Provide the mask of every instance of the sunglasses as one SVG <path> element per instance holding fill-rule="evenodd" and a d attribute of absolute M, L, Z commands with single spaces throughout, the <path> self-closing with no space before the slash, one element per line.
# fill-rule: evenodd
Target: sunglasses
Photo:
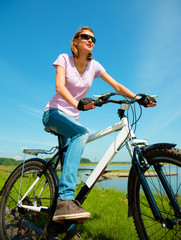
<path fill-rule="evenodd" d="M 87 34 L 81 34 L 77 37 L 81 37 L 81 39 L 85 40 L 89 40 L 91 38 L 92 41 L 95 45 L 96 41 L 95 37 L 92 36 Z"/>

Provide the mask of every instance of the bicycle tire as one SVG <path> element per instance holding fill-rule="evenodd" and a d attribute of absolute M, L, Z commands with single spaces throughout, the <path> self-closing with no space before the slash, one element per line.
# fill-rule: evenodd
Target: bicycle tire
<path fill-rule="evenodd" d="M 50 213 L 41 212 L 37 212 L 30 210 L 25 209 L 18 207 L 18 202 L 28 189 L 37 177 L 37 173 L 41 171 L 45 165 L 45 161 L 40 159 L 31 159 L 19 165 L 12 173 L 6 183 L 3 192 L 1 199 L 0 206 L 0 240 L 13 240 L 17 239 L 19 240 L 23 239 L 32 240 L 39 239 L 46 225 L 49 220 Z M 27 197 L 22 202 L 27 205 L 33 205 L 50 207 L 53 201 L 55 194 L 55 181 L 52 175 L 51 169 L 47 169 L 47 170 L 41 177 L 39 181 L 32 190 L 28 193 Z M 46 182 L 46 186 L 40 196 L 38 196 L 45 182 Z"/>
<path fill-rule="evenodd" d="M 147 176 L 146 178 L 148 182 L 153 194 L 159 209 L 162 214 L 164 218 L 170 219 L 174 219 L 174 211 L 159 179 L 154 170 L 153 165 L 155 163 L 163 163 L 163 171 L 168 174 L 165 175 L 170 184 L 180 206 L 181 204 L 181 150 L 174 148 L 170 149 L 153 149 L 144 153 L 144 157 L 145 156 L 150 166 L 150 169 L 146 171 Z M 171 240 L 169 239 L 181 240 L 181 224 L 174 225 L 173 229 L 169 229 L 165 226 L 155 220 L 154 218 L 148 202 L 141 186 L 137 175 L 135 173 L 135 179 L 133 179 L 134 189 L 133 214 L 134 221 L 137 232 L 140 239 L 152 240 L 153 239 L 164 239 Z"/>

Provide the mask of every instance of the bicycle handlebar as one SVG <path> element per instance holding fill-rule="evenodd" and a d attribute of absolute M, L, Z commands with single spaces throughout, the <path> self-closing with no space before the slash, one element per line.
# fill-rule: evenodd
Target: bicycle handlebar
<path fill-rule="evenodd" d="M 97 106 L 101 107 L 103 105 L 110 102 L 112 103 L 121 104 L 125 103 L 126 104 L 132 104 L 136 102 L 137 102 L 139 103 L 139 99 L 126 99 L 126 98 L 123 100 L 118 100 L 108 99 L 112 96 L 117 95 L 121 95 L 117 93 L 105 93 L 107 94 L 98 95 L 94 95 L 94 97 L 98 97 L 98 99 L 94 100 L 94 105 Z M 145 94 L 138 94 L 135 96 L 139 96 L 143 97 L 144 95 L 144 97 L 155 98 L 159 96 L 155 95 L 150 95 L 152 96 Z"/>
<path fill-rule="evenodd" d="M 123 103 L 123 100 L 106 100 L 106 101 L 102 99 L 96 99 L 98 100 L 94 100 L 94 105 L 97 106 L 101 107 L 103 104 L 110 103 L 110 102 L 114 103 L 119 104 Z"/>

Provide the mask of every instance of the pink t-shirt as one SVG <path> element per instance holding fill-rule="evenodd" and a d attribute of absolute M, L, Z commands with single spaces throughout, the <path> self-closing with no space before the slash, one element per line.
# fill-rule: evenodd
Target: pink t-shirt
<path fill-rule="evenodd" d="M 59 65 L 65 68 L 65 86 L 76 100 L 79 101 L 80 99 L 85 97 L 88 91 L 92 84 L 94 78 L 97 78 L 101 76 L 105 71 L 101 64 L 94 60 L 90 60 L 88 63 L 87 67 L 83 74 L 80 74 L 76 68 L 74 62 L 74 58 L 73 56 L 69 56 L 66 54 L 61 54 L 53 64 L 55 68 Z M 80 111 L 76 109 L 68 103 L 57 93 L 54 96 L 47 105 L 45 109 L 46 110 L 52 108 L 58 109 L 60 110 L 69 116 L 77 120 L 79 116 L 80 112 Z"/>

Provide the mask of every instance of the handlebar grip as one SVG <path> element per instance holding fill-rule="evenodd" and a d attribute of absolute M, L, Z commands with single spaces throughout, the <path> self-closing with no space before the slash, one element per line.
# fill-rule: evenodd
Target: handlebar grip
<path fill-rule="evenodd" d="M 102 99 L 98 99 L 94 101 L 94 105 L 100 107 L 103 105 L 103 100 Z"/>
<path fill-rule="evenodd" d="M 139 104 L 145 106 L 143 107 L 147 107 L 147 106 L 150 102 L 151 101 L 155 103 L 156 103 L 156 100 L 152 97 L 148 95 L 144 94 L 138 94 L 142 97 L 140 99 L 136 100 Z"/>

